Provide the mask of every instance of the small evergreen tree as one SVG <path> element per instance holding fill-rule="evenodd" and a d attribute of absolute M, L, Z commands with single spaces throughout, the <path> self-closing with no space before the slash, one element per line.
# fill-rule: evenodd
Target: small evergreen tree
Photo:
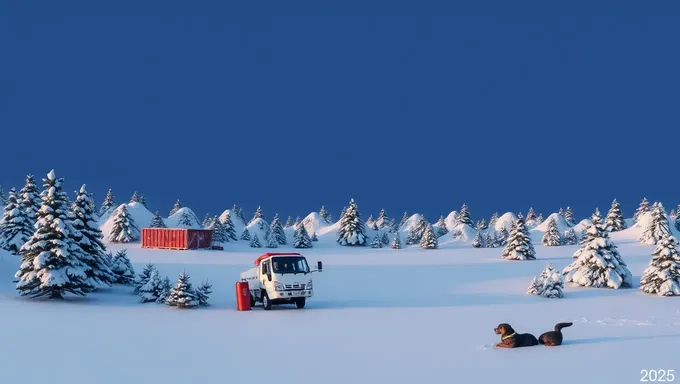
<path fill-rule="evenodd" d="M 296 225 L 295 230 L 293 244 L 293 248 L 312 248 L 312 242 L 304 225 Z"/>
<path fill-rule="evenodd" d="M 223 220 L 220 222 L 223 224 L 223 228 L 225 235 L 224 239 L 228 242 L 229 241 L 237 241 L 238 239 L 236 232 L 235 227 L 231 218 L 231 213 L 227 213 L 223 216 Z"/>
<path fill-rule="evenodd" d="M 266 247 L 269 248 L 278 248 L 279 243 L 278 242 L 276 239 L 276 238 L 273 234 L 269 236 L 268 235 L 266 242 Z"/>
<path fill-rule="evenodd" d="M 425 219 L 423 215 L 419 215 L 415 224 L 413 231 L 416 241 L 420 241 L 425 232 L 426 231 L 429 224 Z"/>
<path fill-rule="evenodd" d="M 36 221 L 36 214 L 41 205 L 40 194 L 34 180 L 33 175 L 27 175 L 24 187 L 19 191 L 19 195 L 16 197 L 19 204 L 19 208 L 24 212 L 28 220 L 27 226 L 32 235 Z"/>
<path fill-rule="evenodd" d="M 496 231 L 492 229 L 492 230 L 488 231 L 484 233 L 482 238 L 484 246 L 489 248 L 493 248 L 497 247 Z"/>
<path fill-rule="evenodd" d="M 525 224 L 523 217 L 520 214 L 507 240 L 507 244 L 503 252 L 502 257 L 508 260 L 535 260 L 535 250 L 532 243 L 529 231 Z"/>
<path fill-rule="evenodd" d="M 365 223 L 368 227 L 373 228 L 374 219 L 373 219 L 372 215 L 369 215 L 369 216 Z"/>
<path fill-rule="evenodd" d="M 491 227 L 495 227 L 495 225 L 499 217 L 499 216 L 498 212 L 494 212 L 494 213 L 491 218 L 489 222 L 489 226 Z"/>
<path fill-rule="evenodd" d="M 388 245 L 389 243 L 389 237 L 388 239 L 387 231 L 383 231 L 381 235 L 381 241 L 384 245 Z"/>
<path fill-rule="evenodd" d="M 319 213 L 320 215 L 328 225 L 332 223 L 330 215 L 325 208 L 325 206 L 322 206 Z M 290 217 L 289 218 L 290 220 Z"/>
<path fill-rule="evenodd" d="M 209 216 L 211 215 L 208 213 L 206 213 L 203 220 L 201 224 L 202 228 L 207 229 L 212 229 L 213 220 L 213 216 Z"/>
<path fill-rule="evenodd" d="M 565 232 L 564 237 L 564 244 L 567 245 L 574 245 L 578 244 L 579 241 L 577 236 L 573 228 L 569 227 Z"/>
<path fill-rule="evenodd" d="M 395 232 L 395 234 L 391 243 L 390 247 L 393 249 L 401 249 L 401 241 L 399 236 L 399 232 Z"/>
<path fill-rule="evenodd" d="M 391 233 L 396 233 L 399 229 L 399 225 L 396 221 L 396 219 L 392 218 L 390 221 L 389 226 L 389 230 L 387 230 Z"/>
<path fill-rule="evenodd" d="M 292 217 L 290 216 L 288 216 L 288 218 L 285 224 L 284 228 L 290 228 L 293 224 Z"/>
<path fill-rule="evenodd" d="M 481 230 L 477 230 L 475 238 L 473 239 L 472 246 L 476 248 L 480 248 L 484 246 L 484 241 Z"/>
<path fill-rule="evenodd" d="M 170 216 L 171 216 L 180 210 L 183 206 L 180 201 L 179 198 L 175 203 L 172 209 L 170 210 L 169 215 Z"/>
<path fill-rule="evenodd" d="M 648 266 L 644 271 L 642 275 L 640 288 L 643 292 L 651 294 L 656 294 L 660 296 L 680 296 L 680 255 L 677 249 L 677 240 L 671 236 L 666 236 L 657 242 L 655 251 L 652 254 L 652 258 Z"/>
<path fill-rule="evenodd" d="M 71 223 L 67 197 L 62 187 L 63 179 L 58 179 L 52 169 L 44 180 L 44 189 L 41 195 L 41 207 L 36 213 L 37 220 L 34 233 L 20 249 L 22 262 L 15 276 L 16 288 L 22 296 L 36 297 L 63 298 L 64 293 L 70 293 L 83 296 L 94 289 L 85 272 L 87 267 L 81 261 L 85 256 L 78 244 L 73 241 L 72 234 L 75 230 Z"/>
<path fill-rule="evenodd" d="M 620 206 L 615 198 L 612 203 L 611 207 L 606 217 L 605 226 L 606 230 L 610 232 L 615 232 L 620 231 L 626 228 L 626 225 L 621 211 Z"/>
<path fill-rule="evenodd" d="M 211 305 L 208 302 L 210 294 L 212 293 L 212 285 L 207 280 L 201 284 L 196 290 L 196 297 L 199 306 L 203 306 L 206 307 Z"/>
<path fill-rule="evenodd" d="M 399 225 L 402 226 L 408 221 L 409 217 L 408 213 L 406 210 L 403 215 Z"/>
<path fill-rule="evenodd" d="M 641 242 L 648 245 L 655 245 L 660 240 L 668 236 L 672 236 L 669 225 L 669 222 L 662 204 L 657 202 L 653 207 L 651 220 L 642 235 L 640 239 Z"/>
<path fill-rule="evenodd" d="M 150 225 L 151 228 L 167 228 L 166 224 L 164 222 L 163 218 L 160 216 L 158 211 L 156 211 L 152 218 Z"/>
<path fill-rule="evenodd" d="M 116 277 L 114 283 L 118 284 L 127 285 L 134 285 L 135 277 L 135 272 L 133 267 L 127 255 L 127 250 L 125 249 L 118 250 L 113 258 L 111 265 L 111 269 Z"/>
<path fill-rule="evenodd" d="M 428 223 L 422 236 L 420 243 L 420 247 L 424 249 L 438 249 L 438 242 L 437 237 L 434 233 L 432 226 Z"/>
<path fill-rule="evenodd" d="M 243 208 L 242 207 L 238 207 L 237 211 L 237 215 L 238 217 L 244 225 L 246 225 L 246 221 L 245 216 L 243 212 Z"/>
<path fill-rule="evenodd" d="M 559 272 L 554 269 L 549 262 L 546 267 L 542 272 L 539 277 L 533 279 L 530 285 L 527 293 L 530 294 L 542 296 L 548 298 L 562 298 L 564 286 L 563 276 Z"/>
<path fill-rule="evenodd" d="M 287 241 L 286 234 L 282 225 L 279 218 L 277 213 L 274 217 L 270 226 L 270 232 L 277 242 L 281 245 L 286 245 Z"/>
<path fill-rule="evenodd" d="M 466 204 L 462 204 L 461 210 L 456 219 L 457 220 L 457 224 L 464 224 L 472 227 L 473 223 L 471 219 L 468 207 Z"/>
<path fill-rule="evenodd" d="M 176 225 L 179 228 L 190 228 L 194 227 L 195 223 L 191 216 L 185 211 L 183 211 L 180 216 L 178 221 Z"/>
<path fill-rule="evenodd" d="M 298 216 L 297 216 L 295 221 L 293 225 L 296 229 L 298 225 L 299 226 L 302 222 L 300 217 Z"/>
<path fill-rule="evenodd" d="M 244 240 L 247 241 L 251 240 L 250 232 L 249 231 L 247 227 L 245 227 L 240 237 L 240 240 Z"/>
<path fill-rule="evenodd" d="M 153 302 L 158 302 L 160 297 L 164 295 L 164 282 L 160 277 L 159 272 L 155 269 L 153 269 L 143 285 L 140 286 L 137 293 L 140 295 L 142 303 Z"/>
<path fill-rule="evenodd" d="M 111 242 L 120 243 L 127 243 L 139 240 L 140 236 L 140 231 L 131 215 L 129 213 L 125 204 L 122 204 L 113 214 L 114 217 L 113 226 L 109 234 L 108 240 Z"/>
<path fill-rule="evenodd" d="M 100 218 L 102 216 L 112 208 L 118 205 L 115 201 L 115 197 L 111 189 L 109 189 L 101 206 L 100 207 L 99 214 Z"/>
<path fill-rule="evenodd" d="M 634 214 L 633 219 L 633 223 L 637 223 L 638 219 L 645 213 L 649 212 L 650 210 L 650 206 L 648 200 L 645 198 L 643 198 L 640 203 L 639 207 Z"/>
<path fill-rule="evenodd" d="M 539 224 L 543 223 L 544 219 L 542 214 L 539 214 L 536 220 L 536 225 L 541 225 Z"/>
<path fill-rule="evenodd" d="M 314 242 L 318 242 L 318 238 L 316 232 L 313 232 L 312 236 L 311 237 L 311 241 Z"/>
<path fill-rule="evenodd" d="M 132 196 L 129 202 L 130 203 L 139 202 L 140 199 L 139 196 L 136 191 L 135 191 Z"/>
<path fill-rule="evenodd" d="M 441 237 L 447 234 L 449 231 L 446 226 L 445 218 L 441 214 L 440 217 L 436 224 L 438 233 L 437 234 L 438 237 Z"/>
<path fill-rule="evenodd" d="M 405 243 L 407 245 L 412 245 L 418 243 L 419 241 L 418 235 L 412 230 L 408 232 Z"/>
<path fill-rule="evenodd" d="M 556 221 L 552 218 L 549 218 L 548 228 L 542 238 L 542 244 L 545 246 L 558 246 L 562 244 L 562 241 L 558 229 Z"/>
<path fill-rule="evenodd" d="M 195 292 L 190 281 L 190 277 L 185 271 L 179 275 L 177 283 L 170 291 L 165 301 L 165 303 L 169 306 L 181 308 L 189 308 L 196 307 L 198 303 Z"/>
<path fill-rule="evenodd" d="M 382 229 L 389 225 L 389 219 L 386 215 L 385 209 L 381 209 L 378 218 L 375 222 L 375 223 L 379 229 Z"/>
<path fill-rule="evenodd" d="M 229 242 L 229 238 L 226 231 L 226 226 L 219 220 L 217 216 L 214 216 L 214 220 L 212 220 L 213 225 L 211 226 L 212 232 L 212 241 L 213 245 L 217 246 L 221 246 L 224 242 Z"/>
<path fill-rule="evenodd" d="M 365 245 L 367 241 L 366 230 L 361 218 L 357 205 L 353 199 L 351 199 L 349 206 L 340 222 L 340 227 L 338 231 L 338 236 L 337 241 L 340 245 L 347 246 L 361 246 Z"/>
<path fill-rule="evenodd" d="M 576 223 L 572 209 L 568 206 L 564 212 L 564 218 L 567 223 L 569 226 L 573 226 L 577 224 Z"/>
<path fill-rule="evenodd" d="M 264 220 L 265 218 L 263 214 L 262 210 L 260 206 L 259 205 L 257 209 L 254 213 L 254 214 L 253 218 L 249 221 L 248 225 L 250 224 L 257 219 L 260 218 Z"/>
<path fill-rule="evenodd" d="M 148 209 L 147 201 L 146 200 L 144 196 L 142 194 L 139 198 L 139 203 L 143 205 L 144 207 Z"/>
<path fill-rule="evenodd" d="M 527 294 L 532 295 L 540 295 L 542 286 L 539 282 L 537 277 L 533 277 L 531 281 L 527 290 Z"/>
<path fill-rule="evenodd" d="M 507 245 L 507 240 L 509 237 L 509 233 L 505 227 L 502 227 L 498 232 L 498 234 L 496 238 L 498 247 Z"/>
<path fill-rule="evenodd" d="M 528 212 L 527 214 L 526 221 L 535 221 L 537 217 L 537 216 L 533 208 L 534 207 L 530 207 Z"/>
<path fill-rule="evenodd" d="M 249 244 L 251 248 L 261 248 L 261 244 L 259 239 L 257 235 L 257 233 L 254 233 L 252 237 Z"/>
<path fill-rule="evenodd" d="M 159 295 L 156 301 L 158 303 L 164 303 L 168 296 L 172 287 L 169 277 L 167 277 L 167 276 L 163 278 L 161 286 Z"/>
<path fill-rule="evenodd" d="M 142 271 L 135 279 L 133 283 L 134 289 L 134 294 L 139 294 L 142 287 L 147 284 L 147 283 L 151 277 L 152 273 L 156 270 L 155 266 L 151 263 L 147 263 Z"/>
<path fill-rule="evenodd" d="M 32 221 L 29 214 L 35 214 L 31 211 L 25 211 L 21 208 L 20 203 L 17 199 L 16 193 L 13 187 L 9 193 L 4 210 L 3 216 L 0 222 L 0 247 L 18 256 L 21 248 L 33 234 Z"/>
<path fill-rule="evenodd" d="M 625 263 L 618 252 L 617 247 L 609 238 L 608 233 L 595 219 L 587 230 L 586 236 L 580 248 L 576 253 L 578 257 L 564 269 L 563 273 L 565 281 L 576 283 L 582 286 L 600 288 L 609 287 L 615 289 L 632 286 L 632 276 Z"/>
<path fill-rule="evenodd" d="M 383 244 L 382 241 L 381 236 L 379 233 L 375 235 L 371 244 L 372 248 L 382 248 Z"/>

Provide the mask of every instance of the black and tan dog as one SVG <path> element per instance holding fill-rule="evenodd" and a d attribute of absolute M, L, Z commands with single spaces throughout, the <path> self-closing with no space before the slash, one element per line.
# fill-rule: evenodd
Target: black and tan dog
<path fill-rule="evenodd" d="M 567 322 L 565 323 L 559 323 L 554 326 L 554 331 L 550 331 L 542 334 L 538 339 L 539 343 L 548 346 L 557 346 L 562 344 L 563 338 L 561 331 L 563 328 L 572 326 L 574 324 L 571 322 Z"/>
<path fill-rule="evenodd" d="M 515 332 L 515 330 L 508 324 L 504 323 L 497 326 L 494 330 L 495 333 L 501 335 L 501 342 L 495 345 L 497 347 L 508 348 L 512 348 L 534 346 L 538 345 L 538 341 L 534 335 L 527 333 L 520 334 Z"/>

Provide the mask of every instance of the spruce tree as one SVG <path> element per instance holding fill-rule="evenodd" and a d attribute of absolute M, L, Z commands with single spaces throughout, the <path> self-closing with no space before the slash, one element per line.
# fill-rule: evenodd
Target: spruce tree
<path fill-rule="evenodd" d="M 295 221 L 293 225 L 296 229 L 301 223 L 301 218 L 298 216 L 297 216 Z"/>
<path fill-rule="evenodd" d="M 384 209 L 381 209 L 378 218 L 375 223 L 379 229 L 382 229 L 386 227 L 389 223 L 389 218 L 387 217 Z"/>
<path fill-rule="evenodd" d="M 413 232 L 415 237 L 416 241 L 420 241 L 422 238 L 429 225 L 429 224 L 425 219 L 423 215 L 419 215 L 416 222 L 412 232 Z"/>
<path fill-rule="evenodd" d="M 313 232 L 311 237 L 311 241 L 314 242 L 318 242 L 318 238 L 316 232 Z"/>
<path fill-rule="evenodd" d="M 473 226 L 473 223 L 471 219 L 468 207 L 466 204 L 462 204 L 461 210 L 456 219 L 457 224 L 462 224 L 467 225 L 471 227 Z"/>
<path fill-rule="evenodd" d="M 71 239 L 71 232 L 75 231 L 69 217 L 69 209 L 67 197 L 62 187 L 63 179 L 58 179 L 52 169 L 44 180 L 44 189 L 41 195 L 41 207 L 36 214 L 37 220 L 34 233 L 21 248 L 22 262 L 20 268 L 15 275 L 16 288 L 21 296 L 38 297 L 63 298 L 64 293 L 70 293 L 82 296 L 94 289 L 85 273 L 86 267 L 81 261 L 85 256 L 81 248 Z"/>
<path fill-rule="evenodd" d="M 558 229 L 556 221 L 551 217 L 548 224 L 548 228 L 544 234 L 542 238 L 542 244 L 545 246 L 558 246 L 562 244 L 562 241 Z"/>
<path fill-rule="evenodd" d="M 332 224 L 332 220 L 330 215 L 325 208 L 325 206 L 322 206 L 319 213 L 320 215 L 324 220 L 327 224 Z M 289 219 L 290 221 L 290 216 Z"/>
<path fill-rule="evenodd" d="M 473 238 L 472 246 L 476 248 L 480 248 L 484 246 L 484 241 L 481 230 L 477 230 L 476 234 L 474 240 Z"/>
<path fill-rule="evenodd" d="M 449 231 L 446 226 L 445 218 L 441 214 L 440 217 L 436 224 L 437 225 L 438 237 L 441 237 L 447 234 Z"/>
<path fill-rule="evenodd" d="M 340 227 L 338 231 L 338 236 L 337 241 L 340 245 L 347 246 L 361 246 L 365 245 L 367 241 L 366 230 L 361 218 L 357 205 L 352 198 L 348 207 L 340 223 Z"/>
<path fill-rule="evenodd" d="M 578 244 L 579 241 L 577 236 L 573 228 L 569 227 L 565 232 L 564 237 L 564 244 L 567 245 L 574 245 Z"/>
<path fill-rule="evenodd" d="M 196 289 L 195 293 L 197 301 L 199 306 L 203 306 L 206 307 L 211 305 L 208 302 L 210 294 L 213 293 L 212 289 L 212 285 L 207 279 Z"/>
<path fill-rule="evenodd" d="M 527 290 L 527 294 L 532 295 L 540 295 L 542 286 L 539 282 L 537 277 L 533 277 L 531 281 Z"/>
<path fill-rule="evenodd" d="M 251 240 L 250 232 L 249 231 L 247 227 L 245 227 L 240 237 L 240 240 L 244 240 L 247 241 Z"/>
<path fill-rule="evenodd" d="M 171 216 L 181 209 L 183 206 L 178 198 L 171 210 L 170 209 L 169 216 Z"/>
<path fill-rule="evenodd" d="M 244 225 L 246 225 L 246 221 L 245 216 L 243 212 L 243 208 L 242 207 L 238 207 L 237 212 L 237 216 Z"/>
<path fill-rule="evenodd" d="M 277 213 L 274 217 L 270 226 L 270 232 L 272 235 L 280 245 L 286 245 L 287 241 L 286 234 L 282 225 L 279 218 Z"/>
<path fill-rule="evenodd" d="M 163 219 L 160 215 L 158 211 L 156 211 L 152 218 L 150 225 L 151 228 L 167 228 L 166 224 L 165 224 Z"/>
<path fill-rule="evenodd" d="M 563 270 L 565 281 L 572 282 L 582 286 L 600 288 L 608 287 L 615 289 L 632 286 L 632 276 L 625 263 L 621 257 L 616 246 L 609 238 L 608 233 L 601 224 L 594 222 L 587 229 L 585 239 L 582 243 L 581 248 L 575 253 L 579 256 Z"/>
<path fill-rule="evenodd" d="M 216 215 L 214 218 L 212 228 L 212 241 L 213 245 L 221 246 L 224 243 L 230 241 L 226 228 L 225 224 L 220 221 Z"/>
<path fill-rule="evenodd" d="M 135 278 L 133 282 L 134 290 L 133 290 L 135 294 L 139 294 L 142 287 L 147 284 L 153 272 L 156 271 L 156 267 L 152 263 L 148 262 L 145 266 L 141 273 Z"/>
<path fill-rule="evenodd" d="M 641 242 L 648 245 L 654 245 L 662 239 L 668 236 L 672 236 L 670 229 L 669 222 L 662 204 L 657 202 L 652 209 L 652 218 L 640 239 Z"/>
<path fill-rule="evenodd" d="M 582 237 L 579 243 L 582 247 L 573 253 L 572 258 L 578 258 L 582 251 L 587 251 L 588 249 L 582 246 L 592 241 L 596 238 L 597 232 L 589 232 L 587 227 L 582 232 Z M 601 218 L 600 213 L 597 207 L 591 217 L 591 225 L 595 225 L 604 229 Z"/>
<path fill-rule="evenodd" d="M 125 204 L 122 204 L 113 214 L 113 226 L 109 234 L 108 239 L 110 242 L 119 243 L 127 243 L 139 240 L 140 236 L 140 231 L 131 215 L 129 213 Z"/>
<path fill-rule="evenodd" d="M 257 209 L 254 213 L 254 214 L 253 218 L 249 221 L 248 225 L 250 224 L 257 219 L 260 218 L 264 220 L 265 218 L 263 214 L 262 210 L 260 206 L 259 205 Z"/>
<path fill-rule="evenodd" d="M 147 201 L 146 200 L 144 196 L 142 194 L 139 198 L 139 203 L 143 205 L 144 207 L 148 209 Z"/>
<path fill-rule="evenodd" d="M 649 212 L 650 208 L 648 200 L 644 197 L 641 201 L 639 206 L 635 213 L 634 212 L 633 221 L 635 223 L 637 223 L 638 219 L 645 213 Z"/>
<path fill-rule="evenodd" d="M 201 223 L 202 228 L 206 229 L 210 229 L 212 228 L 213 220 L 213 216 L 209 216 L 211 215 L 208 213 L 206 213 L 202 222 Z"/>
<path fill-rule="evenodd" d="M 536 225 L 541 225 L 539 224 L 543 223 L 544 219 L 542 214 L 539 214 L 536 220 Z"/>
<path fill-rule="evenodd" d="M 528 212 L 527 214 L 526 221 L 535 221 L 537 218 L 537 216 L 533 208 L 534 207 L 530 207 Z"/>
<path fill-rule="evenodd" d="M 567 223 L 569 226 L 573 226 L 577 224 L 576 223 L 572 209 L 568 206 L 564 212 L 564 218 Z"/>
<path fill-rule="evenodd" d="M 290 216 L 288 216 L 288 218 L 285 224 L 284 228 L 290 228 L 293 224 L 292 217 Z"/>
<path fill-rule="evenodd" d="M 254 233 L 252 237 L 249 244 L 251 248 L 261 248 L 261 244 L 259 239 L 257 235 L 257 233 Z"/>
<path fill-rule="evenodd" d="M 381 235 L 381 242 L 385 245 L 389 244 L 389 239 L 387 233 L 387 231 L 383 231 Z"/>
<path fill-rule="evenodd" d="M 656 294 L 660 296 L 680 296 L 680 255 L 677 249 L 677 240 L 671 236 L 666 236 L 657 242 L 655 251 L 652 254 L 652 258 L 648 266 L 643 272 L 640 284 L 640 288 L 643 292 L 651 294 Z"/>
<path fill-rule="evenodd" d="M 196 307 L 198 303 L 195 292 L 190 281 L 190 277 L 185 271 L 179 275 L 177 283 L 170 291 L 165 301 L 168 306 L 182 308 L 189 308 Z"/>
<path fill-rule="evenodd" d="M 381 237 L 379 233 L 375 235 L 372 241 L 371 246 L 373 248 L 382 248 L 383 245 Z"/>
<path fill-rule="evenodd" d="M 115 200 L 115 197 L 111 189 L 109 189 L 101 206 L 100 205 L 99 214 L 100 218 L 102 216 L 108 211 L 112 208 L 117 206 L 118 205 Z"/>
<path fill-rule="evenodd" d="M 183 211 L 180 216 L 178 221 L 176 225 L 179 228 L 190 228 L 194 227 L 196 223 L 195 222 L 191 215 L 189 214 L 185 211 Z"/>
<path fill-rule="evenodd" d="M 129 202 L 130 203 L 139 202 L 139 196 L 135 190 Z"/>
<path fill-rule="evenodd" d="M 621 211 L 620 206 L 616 199 L 614 199 L 606 217 L 605 226 L 606 230 L 610 232 L 615 232 L 620 231 L 626 228 L 626 225 Z"/>
<path fill-rule="evenodd" d="M 438 249 L 438 242 L 437 237 L 434 233 L 432 226 L 428 223 L 422 236 L 420 243 L 420 247 L 424 249 Z"/>
<path fill-rule="evenodd" d="M 266 247 L 269 248 L 278 248 L 279 243 L 278 242 L 273 234 L 272 234 L 266 238 Z"/>
<path fill-rule="evenodd" d="M 408 213 L 406 210 L 403 215 L 399 225 L 400 227 L 402 226 L 408 221 L 409 217 Z"/>
<path fill-rule="evenodd" d="M 34 180 L 33 175 L 27 175 L 24 187 L 19 191 L 19 195 L 16 197 L 20 208 L 26 215 L 29 221 L 29 226 L 31 229 L 31 235 L 33 232 L 36 219 L 36 214 L 41 205 L 40 194 Z"/>
<path fill-rule="evenodd" d="M 509 234 L 508 230 L 504 227 L 503 227 L 498 231 L 497 242 L 498 246 L 506 246 L 507 244 L 507 239 L 509 238 Z"/>
<path fill-rule="evenodd" d="M 224 217 L 222 221 L 223 226 L 224 226 L 225 237 L 226 241 L 232 241 L 230 240 L 236 241 L 238 240 L 235 228 L 233 222 L 231 218 L 231 214 L 227 213 Z"/>
<path fill-rule="evenodd" d="M 418 243 L 420 239 L 419 238 L 415 231 L 412 230 L 408 232 L 405 242 L 406 245 L 412 245 Z"/>
<path fill-rule="evenodd" d="M 159 295 L 156 301 L 158 303 L 164 303 L 168 296 L 172 287 L 169 277 L 165 276 L 162 280 L 160 291 Z"/>
<path fill-rule="evenodd" d="M 391 233 L 395 233 L 399 230 L 399 226 L 397 222 L 396 223 L 396 219 L 392 218 L 390 221 L 389 226 L 389 232 Z"/>
<path fill-rule="evenodd" d="M 485 247 L 493 248 L 497 246 L 496 241 L 496 231 L 492 230 L 484 233 L 483 232 L 482 238 L 484 246 Z"/>
<path fill-rule="evenodd" d="M 127 285 L 134 285 L 135 277 L 135 272 L 133 267 L 127 255 L 127 249 L 119 249 L 113 257 L 111 264 L 111 269 L 116 277 L 114 283 L 118 284 Z"/>
<path fill-rule="evenodd" d="M 369 215 L 369 216 L 365 223 L 368 227 L 373 228 L 374 219 L 373 219 L 372 215 Z"/>
<path fill-rule="evenodd" d="M 158 270 L 153 269 L 143 285 L 141 285 L 137 291 L 141 298 L 141 303 L 154 302 L 158 302 L 159 298 L 163 295 L 164 287 L 164 283 L 159 274 Z"/>
<path fill-rule="evenodd" d="M 297 225 L 295 229 L 293 244 L 293 248 L 312 248 L 312 242 L 304 225 Z"/>
<path fill-rule="evenodd" d="M 32 221 L 29 215 L 35 213 L 31 211 L 26 211 L 22 209 L 21 204 L 18 200 L 14 188 L 12 188 L 9 193 L 4 210 L 3 216 L 0 222 L 0 247 L 18 256 L 21 248 L 33 234 Z"/>
<path fill-rule="evenodd" d="M 530 294 L 542 296 L 548 298 L 563 298 L 564 282 L 563 277 L 561 273 L 553 268 L 549 262 L 546 267 L 542 272 L 539 277 L 535 277 L 532 281 L 530 285 L 527 293 Z"/>
<path fill-rule="evenodd" d="M 491 218 L 489 222 L 489 226 L 492 227 L 494 227 L 499 217 L 499 216 L 498 212 L 494 212 L 494 213 Z"/>
<path fill-rule="evenodd" d="M 397 231 L 394 236 L 390 246 L 393 249 L 401 249 L 401 241 L 399 236 L 399 232 Z"/>
<path fill-rule="evenodd" d="M 529 231 L 525 224 L 524 219 L 520 213 L 511 231 L 507 240 L 507 244 L 502 254 L 502 258 L 509 260 L 535 260 L 535 250 L 532 243 Z"/>
<path fill-rule="evenodd" d="M 92 197 L 87 191 L 84 184 L 77 193 L 77 197 L 71 208 L 71 216 L 72 224 L 75 230 L 71 234 L 71 238 L 78 243 L 84 253 L 84 257 L 81 260 L 87 267 L 85 271 L 87 277 L 97 285 L 102 285 L 111 286 L 115 280 L 115 276 L 108 265 L 106 254 L 106 248 L 102 241 L 104 237 L 95 218 L 95 213 L 92 208 Z"/>

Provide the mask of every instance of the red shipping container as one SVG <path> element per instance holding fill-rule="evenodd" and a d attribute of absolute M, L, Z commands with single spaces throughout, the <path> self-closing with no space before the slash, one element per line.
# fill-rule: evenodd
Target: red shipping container
<path fill-rule="evenodd" d="M 208 248 L 212 245 L 212 230 L 200 229 L 164 228 L 142 228 L 142 248 L 150 248 L 171 249 L 182 250 Z"/>
<path fill-rule="evenodd" d="M 249 287 L 248 283 L 243 281 L 237 282 L 235 287 L 236 289 L 237 309 L 241 311 L 247 310 L 251 310 L 251 304 Z"/>

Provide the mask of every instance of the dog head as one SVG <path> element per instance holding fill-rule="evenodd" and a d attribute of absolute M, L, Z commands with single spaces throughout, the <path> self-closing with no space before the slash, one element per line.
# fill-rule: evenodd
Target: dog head
<path fill-rule="evenodd" d="M 494 328 L 494 332 L 497 334 L 502 335 L 500 336 L 510 335 L 515 332 L 513 328 L 507 323 L 503 323 L 498 325 L 498 327 Z"/>

